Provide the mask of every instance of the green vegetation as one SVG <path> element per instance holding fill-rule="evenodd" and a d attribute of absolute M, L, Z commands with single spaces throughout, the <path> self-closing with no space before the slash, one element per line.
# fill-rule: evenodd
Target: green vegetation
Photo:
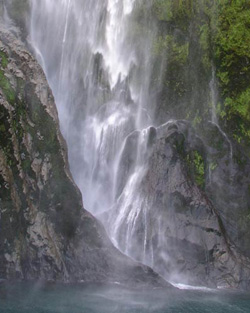
<path fill-rule="evenodd" d="M 172 1 L 160 0 L 154 0 L 153 3 L 153 8 L 154 12 L 156 15 L 158 19 L 158 20 L 163 21 L 171 21 L 173 18 L 172 5 Z"/>
<path fill-rule="evenodd" d="M 40 209 L 46 211 L 51 216 L 52 220 L 57 220 L 57 226 L 59 231 L 70 237 L 74 234 L 81 206 L 80 198 L 77 196 L 72 198 L 71 195 L 75 193 L 75 188 L 67 176 L 64 170 L 65 165 L 59 141 L 57 137 L 57 127 L 54 120 L 48 113 L 37 95 L 33 81 L 28 80 L 24 80 L 15 76 L 8 68 L 8 56 L 2 52 L 0 62 L 0 89 L 10 108 L 8 110 L 4 105 L 0 105 L 0 143 L 1 149 L 5 156 L 6 161 L 11 171 L 15 181 L 14 184 L 21 202 L 21 208 L 28 208 L 27 197 L 23 192 L 24 187 L 23 182 L 23 178 L 20 174 L 21 168 L 25 176 L 23 177 L 36 181 L 37 177 L 35 172 L 32 168 L 32 163 L 34 160 L 34 155 L 43 162 L 48 162 L 48 166 L 52 168 L 48 179 L 41 194 Z M 30 143 L 33 153 L 32 155 L 28 150 L 24 142 L 24 134 L 29 134 L 31 138 Z M 31 191 L 33 196 L 39 198 L 37 188 Z M 9 197 L 9 192 L 7 187 L 3 190 L 6 194 L 5 198 Z M 52 207 L 57 208 L 48 212 L 48 208 Z M 71 206 L 74 209 L 68 210 Z M 51 190 L 53 190 L 53 194 L 51 196 Z M 0 174 L 0 181 L 2 176 Z"/>
<path fill-rule="evenodd" d="M 183 30 L 187 31 L 188 29 L 190 18 L 193 16 L 196 4 L 196 1 L 190 0 L 154 0 L 153 3 L 153 10 L 159 21 L 168 22 L 173 22 L 178 25 L 179 28 Z"/>
<path fill-rule="evenodd" d="M 159 99 L 160 106 L 164 106 L 164 110 L 170 111 L 178 118 L 190 119 L 197 128 L 205 121 L 209 120 L 211 115 L 211 91 L 209 85 L 211 79 L 213 66 L 217 69 L 216 75 L 218 80 L 220 97 L 216 108 L 221 124 L 228 134 L 249 151 L 250 147 L 250 2 L 246 0 L 240 0 L 234 1 L 226 0 L 153 0 L 152 11 L 159 26 L 159 34 L 155 40 L 154 51 L 156 59 L 165 54 L 166 64 L 163 75 L 163 85 Z M 202 93 L 197 90 L 202 88 Z M 159 70 L 156 65 L 155 70 Z M 177 112 L 174 107 L 178 108 Z"/>
<path fill-rule="evenodd" d="M 0 55 L 1 63 L 2 68 L 5 69 L 7 67 L 8 63 L 8 59 L 6 53 L 2 51 L 0 51 Z"/>
<path fill-rule="evenodd" d="M 250 2 L 246 0 L 228 1 L 230 0 L 221 0 L 219 7 L 219 15 L 217 32 L 215 40 L 216 44 L 215 54 L 218 71 L 218 75 L 222 96 L 224 100 L 221 112 L 221 119 L 225 124 L 228 130 L 236 141 L 250 148 Z"/>
<path fill-rule="evenodd" d="M 0 70 L 0 87 L 2 90 L 5 96 L 7 101 L 11 103 L 13 103 L 15 100 L 15 93 L 9 81 L 6 76 L 5 77 L 4 71 Z"/>
<path fill-rule="evenodd" d="M 182 43 L 178 41 L 175 37 L 170 35 L 166 35 L 165 37 L 160 36 L 156 39 L 154 47 L 154 53 L 157 58 L 163 55 L 166 56 L 166 70 L 164 84 L 167 89 L 181 97 L 185 94 L 186 88 L 184 79 L 186 75 L 183 75 L 183 70 L 188 61 L 189 51 L 189 43 L 187 42 Z"/>
<path fill-rule="evenodd" d="M 196 150 L 192 151 L 190 151 L 186 156 L 186 160 L 188 171 L 189 174 L 194 181 L 197 185 L 198 186 L 203 189 L 205 188 L 205 163 L 204 158 L 200 152 Z"/>
<path fill-rule="evenodd" d="M 162 88 L 158 95 L 157 103 L 159 107 L 159 112 L 170 112 L 171 116 L 180 119 L 189 119 L 196 126 L 209 119 L 209 114 L 211 110 L 209 103 L 210 92 L 209 85 L 211 78 L 211 50 L 212 42 L 210 29 L 214 19 L 208 18 L 208 14 L 213 11 L 210 1 L 186 0 L 154 0 L 152 11 L 158 25 L 158 34 L 154 46 L 154 52 L 156 56 L 155 64 L 161 64 L 163 58 L 164 69 L 154 66 L 153 74 L 156 78 L 159 71 L 162 71 Z"/>
<path fill-rule="evenodd" d="M 185 146 L 185 136 L 182 134 L 178 134 L 178 136 L 174 136 L 173 147 L 175 147 L 176 151 L 181 159 L 186 163 L 186 167 L 188 175 L 197 186 L 203 189 L 205 188 L 205 167 L 206 169 L 205 159 L 203 154 L 197 147 L 196 149 L 187 151 L 186 147 Z M 215 170 L 216 166 L 217 165 L 211 164 L 210 166 L 214 167 Z"/>
<path fill-rule="evenodd" d="M 42 157 L 48 151 L 55 154 L 60 150 L 60 147 L 57 138 L 57 134 L 56 127 L 54 121 L 50 115 L 48 114 L 35 93 L 32 89 L 33 86 L 26 85 L 26 93 L 28 93 L 29 97 L 28 109 L 30 118 L 36 126 L 35 128 L 28 125 L 28 130 L 34 139 L 36 139 L 34 143 L 36 149 Z M 37 134 L 37 128 L 40 131 Z M 46 125 L 46 127 L 43 126 Z"/>
<path fill-rule="evenodd" d="M 14 156 L 14 152 L 12 142 L 12 137 L 10 131 L 9 113 L 8 112 L 3 106 L 0 106 L 0 143 L 1 149 L 4 153 L 6 157 L 7 163 L 10 167 L 17 163 Z"/>
<path fill-rule="evenodd" d="M 154 47 L 156 56 L 157 55 L 161 55 L 163 53 L 167 53 L 167 57 L 169 58 L 170 62 L 178 63 L 182 66 L 186 64 L 188 57 L 189 47 L 189 43 L 180 44 L 176 42 L 174 37 L 169 35 L 168 35 L 164 37 L 158 37 Z"/>
<path fill-rule="evenodd" d="M 213 171 L 217 168 L 218 164 L 217 166 L 217 163 L 214 161 L 210 163 L 209 166 L 210 170 Z"/>

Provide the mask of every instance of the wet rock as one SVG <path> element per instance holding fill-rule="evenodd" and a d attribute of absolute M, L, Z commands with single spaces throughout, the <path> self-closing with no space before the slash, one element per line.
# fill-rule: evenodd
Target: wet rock
<path fill-rule="evenodd" d="M 125 249 L 129 255 L 152 266 L 157 272 L 170 280 L 182 281 L 190 284 L 222 287 L 245 288 L 249 285 L 250 275 L 250 262 L 247 256 L 248 251 L 243 252 L 235 243 L 235 235 L 228 226 L 236 215 L 230 202 L 225 208 L 226 198 L 231 198 L 225 190 L 232 190 L 235 197 L 237 192 L 243 197 L 244 192 L 237 183 L 230 185 L 226 181 L 225 160 L 228 156 L 228 148 L 227 139 L 218 133 L 212 142 L 217 145 L 216 141 L 223 140 L 219 148 L 211 147 L 197 135 L 189 123 L 184 121 L 171 121 L 157 129 L 157 138 L 154 143 L 146 165 L 144 173 L 135 184 L 131 195 L 126 195 L 126 186 L 116 206 L 110 213 L 110 226 L 117 231 L 112 233 L 121 249 Z M 218 161 L 217 174 L 210 172 L 211 159 L 215 153 Z M 221 189 L 218 183 L 211 187 L 211 180 L 217 180 L 221 182 L 225 189 L 221 190 L 223 196 L 218 199 L 216 189 Z M 130 162 L 129 157 L 124 156 L 123 163 Z M 218 148 L 226 150 L 219 154 Z M 129 237 L 129 245 L 125 242 Z M 123 212 L 123 217 L 117 212 Z M 235 175 L 240 173 L 238 168 Z"/>
<path fill-rule="evenodd" d="M 117 178 L 116 197 L 117 199 L 119 196 L 122 192 L 126 183 L 126 179 L 132 172 L 134 168 L 136 161 L 137 153 L 138 153 L 137 149 L 140 132 L 138 131 L 134 131 L 126 138 L 122 153 L 121 152 L 121 156 L 117 169 L 118 173 L 116 174 Z"/>
<path fill-rule="evenodd" d="M 0 0 L 0 17 L 4 18 L 6 25 L 7 23 L 9 27 L 14 25 L 18 27 L 14 31 L 14 28 L 11 30 L 16 32 L 20 35 L 23 40 L 25 40 L 28 34 L 27 27 L 30 21 L 30 1 L 28 0 Z"/>
<path fill-rule="evenodd" d="M 72 178 L 69 168 L 67 157 L 67 149 L 63 138 L 60 132 L 57 112 L 51 92 L 44 75 L 39 65 L 19 40 L 0 24 L 0 76 L 0 226 L 0 279 L 38 279 L 64 281 L 115 282 L 129 285 L 152 286 L 170 286 L 160 276 L 147 267 L 131 260 L 113 247 L 100 223 L 83 208 L 81 195 Z"/>
<path fill-rule="evenodd" d="M 235 143 L 215 124 L 209 123 L 206 127 L 206 132 L 207 134 L 204 141 L 208 155 L 208 169 L 206 185 L 206 192 L 212 200 L 216 207 L 222 219 L 228 234 L 235 245 L 244 255 L 249 257 L 250 231 L 249 232 L 250 221 L 249 217 L 250 209 L 250 161 L 249 157 L 241 146 L 241 145 Z"/>

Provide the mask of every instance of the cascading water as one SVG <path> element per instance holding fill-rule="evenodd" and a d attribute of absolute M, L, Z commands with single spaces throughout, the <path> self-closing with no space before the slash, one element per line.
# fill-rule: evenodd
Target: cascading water
<path fill-rule="evenodd" d="M 42 0 L 32 0 L 31 42 L 37 57 L 44 69 L 56 100 L 62 131 L 68 145 L 70 166 L 75 180 L 82 192 L 85 208 L 101 219 L 115 245 L 122 251 L 137 260 L 147 264 L 167 278 L 178 278 L 181 271 L 181 281 L 185 277 L 184 270 L 192 274 L 194 261 L 209 264 L 208 250 L 217 242 L 216 231 L 212 240 L 204 234 L 204 230 L 216 227 L 216 221 L 210 221 L 210 217 L 204 219 L 203 214 L 209 216 L 210 208 L 203 208 L 202 196 L 195 186 L 190 187 L 190 183 L 186 178 L 182 160 L 176 155 L 183 153 L 183 135 L 188 129 L 187 122 L 171 120 L 160 126 L 156 123 L 155 112 L 157 92 L 162 86 L 161 68 L 165 66 L 166 57 L 157 56 L 157 78 L 152 78 L 155 74 L 154 41 L 157 36 L 157 28 L 151 15 L 153 0 Z M 215 76 L 210 83 L 213 110 L 216 104 Z M 201 281 L 206 279 L 209 268 L 203 267 L 199 270 Z M 184 216 L 181 210 L 188 205 L 195 210 L 198 221 L 194 219 L 192 210 L 186 212 Z M 216 122 L 215 109 L 211 121 Z M 201 223 L 204 227 L 198 228 L 194 225 Z"/>
<path fill-rule="evenodd" d="M 212 65 L 212 77 L 209 85 L 211 96 L 210 94 L 211 100 L 211 123 L 215 125 L 223 136 L 228 144 L 229 148 L 229 153 L 230 171 L 232 166 L 233 153 L 233 149 L 232 144 L 226 133 L 223 131 L 219 124 L 217 116 L 217 112 L 216 112 L 219 98 L 217 82 L 216 77 L 216 69 L 214 65 Z"/>
<path fill-rule="evenodd" d="M 179 13 L 183 11 L 184 2 L 171 2 L 171 9 L 168 1 L 142 0 L 30 0 L 32 10 L 30 34 L 30 42 L 34 53 L 44 69 L 56 100 L 62 131 L 68 143 L 70 166 L 75 180 L 82 191 L 85 207 L 101 220 L 114 244 L 122 251 L 133 258 L 148 265 L 177 286 L 189 284 L 223 287 L 246 287 L 245 277 L 249 278 L 248 253 L 244 252 L 249 243 L 242 235 L 248 233 L 248 224 L 243 225 L 241 218 L 245 220 L 249 210 L 249 178 L 246 173 L 250 165 L 242 150 L 237 151 L 237 143 L 220 127 L 221 117 L 218 111 L 220 98 L 216 75 L 217 70 L 202 47 L 205 36 L 198 42 L 201 31 L 207 28 L 197 26 L 204 23 L 202 11 L 192 11 L 187 25 L 179 25 Z M 4 24 L 18 36 L 26 37 L 26 33 L 22 34 L 17 30 L 24 26 L 24 17 L 19 22 L 13 12 L 20 0 L 3 0 L 0 5 Z M 1 69 L 12 70 L 15 57 L 6 60 L 3 49 Z M 23 91 L 29 93 L 29 86 L 25 84 Z M 19 47 L 14 40 L 13 49 Z M 28 14 L 28 6 L 22 9 Z M 27 66 L 24 58 L 21 66 Z"/>
<path fill-rule="evenodd" d="M 151 1 L 121 0 L 83 0 L 48 0 L 40 1 L 32 1 L 31 41 L 38 59 L 45 71 L 57 103 L 62 131 L 68 144 L 71 170 L 76 182 L 82 191 L 85 208 L 101 218 L 115 244 L 123 251 L 133 257 L 153 265 L 153 249 L 149 248 L 148 211 L 151 202 L 150 197 L 142 194 L 140 185 L 147 168 L 147 149 L 155 129 L 150 126 L 153 122 L 150 116 L 153 116 L 153 98 L 150 92 L 150 77 L 153 39 L 156 33 L 156 28 L 153 21 L 149 16 Z M 142 225 L 142 245 L 136 253 L 134 247 L 137 243 L 133 238 L 134 226 L 139 220 Z M 136 25 L 136 14 L 143 4 L 145 11 L 140 23 Z M 129 153 L 129 162 L 124 160 Z M 106 212 L 112 209 L 111 215 Z"/>

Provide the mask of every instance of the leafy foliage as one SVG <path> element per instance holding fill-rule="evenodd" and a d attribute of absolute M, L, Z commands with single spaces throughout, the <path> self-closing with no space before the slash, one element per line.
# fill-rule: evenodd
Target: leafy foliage
<path fill-rule="evenodd" d="M 173 22 L 179 26 L 182 30 L 187 30 L 189 25 L 190 18 L 192 17 L 195 10 L 196 5 L 196 0 L 154 0 L 153 3 L 153 9 L 158 19 L 158 20 L 168 22 Z"/>
<path fill-rule="evenodd" d="M 191 120 L 197 127 L 210 118 L 211 104 L 209 85 L 212 75 L 212 69 L 215 65 L 220 94 L 215 105 L 220 118 L 220 123 L 230 136 L 240 143 L 248 150 L 250 149 L 250 29 L 250 2 L 246 0 L 198 0 L 153 0 L 153 11 L 159 23 L 160 32 L 155 44 L 155 54 L 165 53 L 167 60 L 166 65 L 167 69 L 164 78 L 163 88 L 172 89 L 175 94 L 171 96 L 171 91 L 162 92 L 162 96 L 169 100 L 178 110 L 177 117 Z M 203 95 L 199 93 L 198 88 L 203 89 Z M 187 102 L 184 106 L 183 94 Z"/>
<path fill-rule="evenodd" d="M 4 51 L 0 51 L 0 55 L 1 65 L 4 69 L 6 68 L 8 64 L 8 60 L 7 56 Z"/>
<path fill-rule="evenodd" d="M 202 155 L 199 151 L 195 150 L 190 152 L 186 155 L 186 163 L 187 161 L 189 175 L 192 177 L 195 182 L 200 188 L 204 188 L 205 186 L 205 163 L 204 159 Z"/>
<path fill-rule="evenodd" d="M 221 113 L 222 119 L 226 125 L 228 130 L 237 141 L 249 146 L 250 134 L 250 2 L 246 0 L 228 1 L 230 0 L 221 0 L 219 6 L 218 26 L 215 40 L 216 44 L 215 55 L 216 59 L 221 90 L 224 103 Z"/>

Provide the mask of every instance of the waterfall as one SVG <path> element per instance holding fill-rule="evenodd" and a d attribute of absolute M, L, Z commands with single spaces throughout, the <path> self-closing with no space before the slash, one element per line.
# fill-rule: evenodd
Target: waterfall
<path fill-rule="evenodd" d="M 218 99 L 218 89 L 216 79 L 216 70 L 214 65 L 212 65 L 212 77 L 209 85 L 210 89 L 211 97 L 211 119 L 212 123 L 219 125 L 218 124 L 218 120 L 216 110 Z"/>
<path fill-rule="evenodd" d="M 154 98 L 150 92 L 150 84 L 153 40 L 157 31 L 153 20 L 150 16 L 151 0 L 142 1 L 138 0 L 32 0 L 31 41 L 38 60 L 43 67 L 54 94 L 59 114 L 61 129 L 68 145 L 70 166 L 74 178 L 82 193 L 85 208 L 101 218 L 114 243 L 124 252 L 135 258 L 153 265 L 153 250 L 150 246 L 148 213 L 151 203 L 150 195 L 145 196 L 141 189 L 141 183 L 147 168 L 147 152 L 151 138 L 156 130 L 152 126 L 154 122 L 152 119 Z M 142 242 L 136 253 L 134 247 L 136 243 L 133 237 L 136 223 L 142 223 Z M 137 20 L 138 11 L 142 15 L 138 24 Z M 127 156 L 131 162 L 126 161 Z"/>
<path fill-rule="evenodd" d="M 212 65 L 212 77 L 209 85 L 210 89 L 211 99 L 211 123 L 215 125 L 223 136 L 228 144 L 229 148 L 229 155 L 230 167 L 232 166 L 233 152 L 233 147 L 231 142 L 227 135 L 222 129 L 219 124 L 217 116 L 217 111 L 216 113 L 218 103 L 219 101 L 218 88 L 216 78 L 216 69 L 214 65 Z"/>

